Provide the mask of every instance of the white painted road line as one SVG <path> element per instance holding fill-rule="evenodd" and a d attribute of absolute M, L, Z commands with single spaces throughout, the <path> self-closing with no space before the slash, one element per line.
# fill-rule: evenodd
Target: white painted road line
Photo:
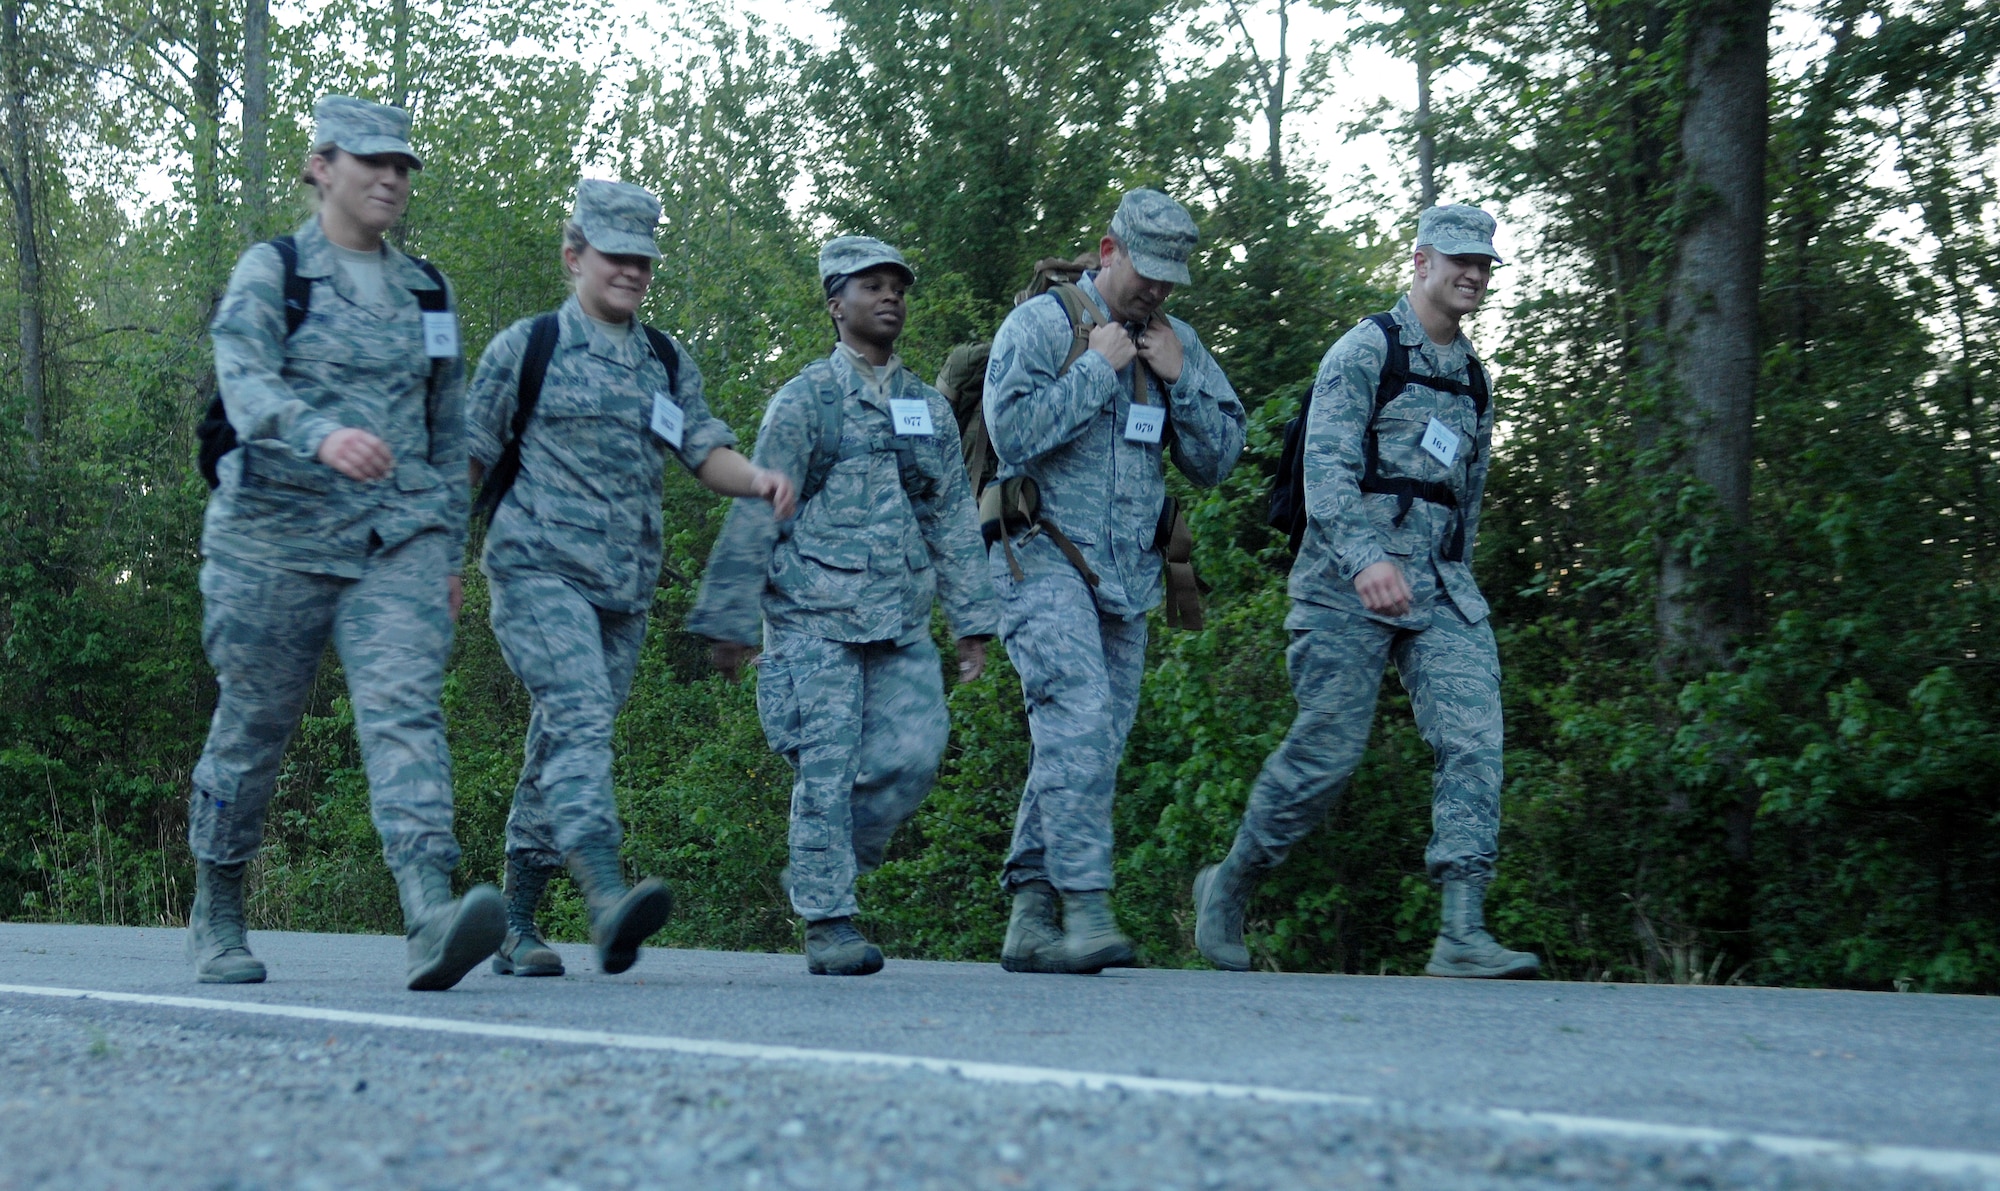
<path fill-rule="evenodd" d="M 0 994 L 136 1005 L 511 1040 L 761 1061 L 921 1070 L 991 1084 L 1046 1085 L 1089 1092 L 1111 1089 L 1185 1097 L 1207 1097 L 1356 1108 L 1386 1107 L 1390 1102 L 1369 1096 L 874 1052 L 848 1051 L 565 1028 L 515 1025 L 271 1003 L 0 983 Z M 1826 1139 L 1501 1108 L 1462 1110 L 1502 1125 L 1535 1127 L 1575 1135 L 1696 1145 L 1742 1143 L 1785 1157 L 1911 1173 L 1977 1178 L 2000 1189 L 2000 1154 L 1918 1147 L 1870 1145 Z"/>

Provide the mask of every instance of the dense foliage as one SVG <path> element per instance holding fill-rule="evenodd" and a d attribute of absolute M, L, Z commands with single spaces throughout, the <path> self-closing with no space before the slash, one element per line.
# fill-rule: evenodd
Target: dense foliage
<path fill-rule="evenodd" d="M 1120 914 L 1156 965 L 1195 961 L 1188 880 L 1226 848 L 1250 781 L 1292 713 L 1282 667 L 1285 551 L 1260 516 L 1279 432 L 1328 342 L 1395 293 L 1416 202 L 1397 163 L 1380 163 L 1368 220 L 1291 141 L 1251 151 L 1246 126 L 1298 128 L 1326 74 L 1288 97 L 1271 48 L 1194 0 L 830 2 L 834 38 L 816 46 L 712 9 L 650 31 L 587 4 L 328 4 L 274 14 L 267 127 L 242 119 L 248 6 L 205 0 L 0 1 L 11 254 L 0 271 L 0 441 L 0 917 L 175 924 L 188 908 L 185 793 L 215 693 L 199 647 L 198 537 L 205 490 L 191 468 L 191 429 L 214 384 L 201 327 L 236 251 L 306 215 L 290 183 L 314 95 L 336 89 L 407 102 L 427 158 L 403 240 L 456 278 L 471 353 L 504 325 L 557 302 L 556 232 L 578 170 L 639 181 L 663 197 L 667 259 L 646 314 L 691 343 L 718 411 L 748 437 L 774 387 L 829 344 L 811 254 L 828 231 L 871 231 L 903 244 L 921 272 L 904 358 L 929 375 L 955 342 L 991 331 L 1035 258 L 1089 246 L 1126 185 L 1161 184 L 1195 207 L 1205 242 L 1175 309 L 1203 332 L 1252 410 L 1250 448 L 1236 474 L 1193 506 L 1211 624 L 1198 634 L 1158 631 L 1117 807 Z M 1663 429 L 1677 346 L 1652 316 L 1700 197 L 1682 183 L 1676 144 L 1699 2 L 1462 0 L 1357 7 L 1359 38 L 1409 50 L 1439 81 L 1424 113 L 1374 116 L 1399 147 L 1434 133 L 1444 196 L 1502 209 L 1519 259 L 1472 333 L 1498 363 L 1502 429 L 1477 558 L 1501 640 L 1509 728 L 1502 869 L 1490 910 L 1502 936 L 1568 977 L 2000 991 L 2000 546 L 1996 94 L 2000 12 L 1961 0 L 1831 0 L 1791 15 L 1807 44 L 1773 62 L 1751 520 L 1722 530 Z M 789 773 L 764 747 L 749 688 L 725 685 L 680 625 L 722 509 L 684 476 L 669 476 L 669 553 L 638 683 L 617 740 L 630 863 L 675 882 L 681 908 L 664 938 L 682 946 L 790 948 L 797 929 L 777 889 Z M 1260 892 L 1251 924 L 1259 962 L 1291 971 L 1414 972 L 1426 954 L 1437 898 L 1422 871 L 1431 759 L 1390 681 L 1363 767 L 1333 818 Z M 951 696 L 954 741 L 934 795 L 862 892 L 870 926 L 895 955 L 992 960 L 1005 920 L 996 878 L 1028 752 L 1018 685 L 1004 662 Z M 253 889 L 253 927 L 394 929 L 339 666 L 330 656 L 282 775 Z M 447 691 L 466 879 L 493 879 L 528 707 L 485 627 L 484 587 L 473 575 Z M 1658 605 L 1663 558 L 1745 557 L 1754 583 L 1728 658 L 1692 673 L 1665 655 Z M 580 936 L 581 904 L 558 883 L 555 925 Z"/>

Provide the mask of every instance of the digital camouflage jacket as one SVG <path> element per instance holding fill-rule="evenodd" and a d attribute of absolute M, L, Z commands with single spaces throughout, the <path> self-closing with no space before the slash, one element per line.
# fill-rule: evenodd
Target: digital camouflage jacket
<path fill-rule="evenodd" d="M 928 632 L 933 601 L 940 600 L 956 637 L 989 637 L 997 633 L 997 609 L 950 404 L 905 367 L 897 367 L 879 396 L 859 375 L 838 347 L 781 388 L 768 406 L 756 443 L 755 463 L 790 475 L 801 494 L 801 507 L 791 520 L 777 523 L 767 502 L 737 499 L 714 547 L 688 629 L 711 639 L 755 644 L 760 613 L 769 626 L 843 642 L 908 641 Z M 828 402 L 839 402 L 840 443 L 816 492 L 808 482 Z M 920 398 L 928 404 L 932 435 L 896 437 L 888 401 Z"/>
<path fill-rule="evenodd" d="M 1305 442 L 1304 470 L 1308 525 L 1290 580 L 1290 628 L 1322 627 L 1328 614 L 1368 616 L 1352 583 L 1359 572 L 1388 557 L 1400 564 L 1415 596 L 1407 617 L 1374 617 L 1403 627 L 1426 628 L 1436 598 L 1449 598 L 1468 622 L 1478 623 L 1489 611 L 1472 575 L 1472 555 L 1491 450 L 1494 403 L 1477 419 L 1472 398 L 1411 383 L 1374 418 L 1381 474 L 1449 486 L 1464 517 L 1462 559 L 1444 558 L 1458 512 L 1425 500 L 1413 501 L 1397 525 L 1399 500 L 1394 495 L 1362 492 L 1367 431 L 1388 349 L 1382 330 L 1365 320 L 1341 337 L 1326 353 L 1316 378 Z M 1448 347 L 1432 343 L 1405 295 L 1392 312 L 1409 355 L 1411 373 L 1467 382 L 1473 347 L 1462 334 Z M 1433 417 L 1458 440 L 1454 460 L 1448 466 L 1421 445 Z"/>
<path fill-rule="evenodd" d="M 1187 322 L 1167 318 L 1183 348 L 1184 370 L 1171 387 L 1148 374 L 1151 403 L 1168 406 L 1168 429 L 1161 444 L 1149 444 L 1124 437 L 1138 360 L 1115 372 L 1102 354 L 1087 350 L 1058 378 L 1073 341 L 1074 331 L 1060 299 L 1049 293 L 1015 307 L 993 342 L 985 383 L 984 414 L 1002 479 L 1027 475 L 1039 488 L 1042 514 L 1070 537 L 1101 581 L 1095 595 L 1100 614 L 1127 617 L 1146 612 L 1161 602 L 1161 553 L 1153 547 L 1165 495 L 1162 452 L 1170 448 L 1173 462 L 1198 487 L 1218 484 L 1233 469 L 1244 443 L 1245 410 L 1226 377 Z M 1022 567 L 1070 565 L 1052 550 L 1021 554 Z M 1108 321 L 1110 314 L 1089 273 L 1077 284 Z"/>
<path fill-rule="evenodd" d="M 574 584 L 592 603 L 611 612 L 640 612 L 650 608 L 657 585 L 662 551 L 662 487 L 665 454 L 671 450 L 690 473 L 699 469 L 714 449 L 736 445 L 735 435 L 706 406 L 702 376 L 687 349 L 676 340 L 677 373 L 672 385 L 637 324 L 621 342 L 591 322 L 573 295 L 558 311 L 558 338 L 533 415 L 522 436 L 520 473 L 494 513 L 480 565 L 487 574 L 498 576 L 525 570 L 555 574 Z M 482 355 L 466 402 L 470 455 L 489 468 L 502 452 L 516 410 L 520 368 L 534 319 L 520 320 L 493 338 Z M 682 444 L 675 450 L 650 428 L 655 393 L 667 394 L 684 412 Z"/>
<path fill-rule="evenodd" d="M 221 398 L 240 445 L 223 457 L 205 515 L 202 549 L 294 570 L 357 579 L 372 548 L 395 546 L 423 532 L 441 529 L 451 536 L 453 560 L 463 556 L 468 507 L 463 409 L 465 370 L 460 356 L 434 363 L 425 350 L 421 311 L 411 291 L 436 289 L 428 275 L 400 250 L 383 244 L 387 307 L 363 305 L 314 217 L 297 229 L 298 274 L 312 283 L 308 316 L 287 339 L 281 258 L 275 248 L 259 243 L 241 256 L 210 326 Z M 397 460 L 392 475 L 366 483 L 351 480 L 316 459 L 325 436 L 345 426 L 366 430 L 385 441 Z"/>

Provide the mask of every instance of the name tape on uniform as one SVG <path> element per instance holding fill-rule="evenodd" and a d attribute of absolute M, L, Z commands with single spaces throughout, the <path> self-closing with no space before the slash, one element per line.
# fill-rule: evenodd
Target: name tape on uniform
<path fill-rule="evenodd" d="M 1429 421 L 1427 429 L 1421 442 L 1422 448 L 1448 467 L 1452 465 L 1459 450 L 1459 436 L 1434 416 Z"/>
<path fill-rule="evenodd" d="M 1161 441 L 1166 420 L 1167 411 L 1165 406 L 1133 404 L 1129 409 L 1124 435 L 1127 440 L 1156 445 Z"/>
<path fill-rule="evenodd" d="M 655 391 L 652 398 L 651 428 L 653 432 L 675 449 L 680 449 L 683 441 L 685 415 L 683 410 L 662 391 Z"/>
<path fill-rule="evenodd" d="M 934 429 L 927 400 L 919 398 L 893 398 L 889 401 L 895 433 L 899 436 L 934 436 Z"/>
<path fill-rule="evenodd" d="M 455 313 L 451 310 L 422 312 L 422 324 L 426 355 L 431 358 L 453 358 L 460 354 L 459 332 Z"/>

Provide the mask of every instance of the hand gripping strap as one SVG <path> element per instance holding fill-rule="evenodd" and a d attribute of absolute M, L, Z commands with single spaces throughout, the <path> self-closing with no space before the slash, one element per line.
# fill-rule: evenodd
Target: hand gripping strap
<path fill-rule="evenodd" d="M 1168 497 L 1156 529 L 1155 548 L 1165 556 L 1166 616 L 1168 628 L 1202 628 L 1201 584 L 1192 567 L 1192 534 L 1177 501 Z M 989 516 L 989 503 L 985 493 L 980 497 L 982 532 L 989 546 L 997 538 L 1003 545 L 1011 575 L 1018 583 L 1023 577 L 1008 536 L 1013 518 L 997 515 L 1003 508 L 1009 512 L 1029 498 L 1034 508 L 1020 520 L 1030 535 L 1044 531 L 1093 590 L 1102 582 L 1071 539 L 1049 518 L 1039 516 L 1039 495 L 999 497 L 997 483 L 986 490 L 997 494 L 991 506 L 996 515 Z M 1061 377 L 1089 348 L 1090 331 L 1104 321 L 1079 285 L 1061 281 L 1048 290 L 1060 303 L 1073 329 L 1072 344 L 1056 376 Z M 1149 370 L 1143 360 L 1134 360 L 1132 404 L 1150 405 Z M 1032 482 L 1022 478 L 1007 484 L 1027 484 L 1032 493 Z"/>

